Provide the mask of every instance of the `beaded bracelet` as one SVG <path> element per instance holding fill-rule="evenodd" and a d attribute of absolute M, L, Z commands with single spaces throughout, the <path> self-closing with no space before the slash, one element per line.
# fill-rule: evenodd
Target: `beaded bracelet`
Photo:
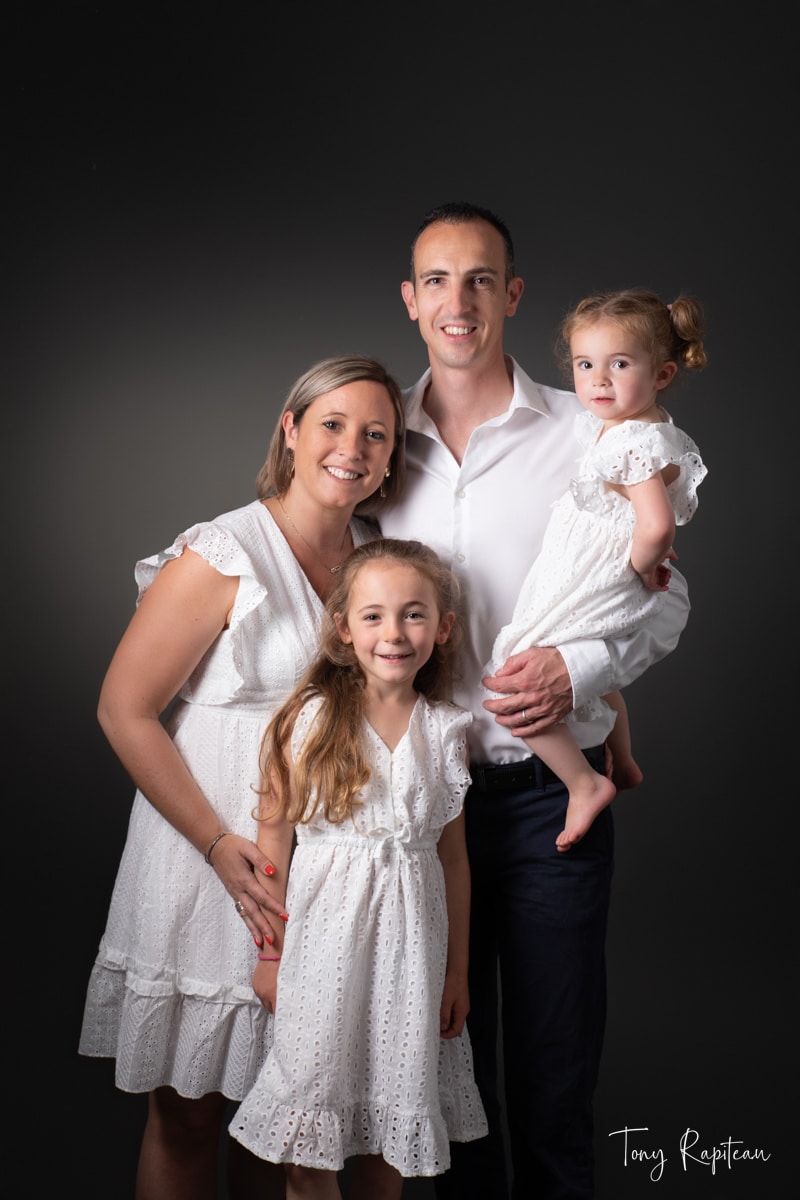
<path fill-rule="evenodd" d="M 280 961 L 280 956 L 272 956 L 264 955 L 258 952 L 257 957 L 259 961 L 271 962 L 275 962 Z"/>
<path fill-rule="evenodd" d="M 209 865 L 211 865 L 210 856 L 214 848 L 220 839 L 227 835 L 230 831 L 225 830 L 217 834 L 215 838 L 211 842 L 204 856 L 205 862 Z"/>

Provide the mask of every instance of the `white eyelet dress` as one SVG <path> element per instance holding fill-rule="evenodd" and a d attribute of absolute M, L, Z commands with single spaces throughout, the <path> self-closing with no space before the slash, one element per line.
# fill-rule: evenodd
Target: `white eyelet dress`
<path fill-rule="evenodd" d="M 88 986 L 79 1050 L 82 1055 L 116 1058 L 115 1081 L 121 1091 L 144 1092 L 168 1084 L 185 1097 L 199 1097 L 214 1090 L 240 1100 L 255 1081 L 271 1041 L 271 1019 L 250 986 L 256 948 L 224 885 L 200 853 L 137 792 L 104 932 Z M 217 638 L 184 686 L 168 721 L 169 733 L 225 828 L 254 840 L 258 829 L 253 819 L 260 741 L 269 718 L 305 671 L 317 651 L 323 607 L 265 506 L 258 501 L 185 530 L 168 549 L 136 564 L 140 597 L 164 564 L 190 547 L 223 574 L 240 578 L 230 627 Z M 350 526 L 356 546 L 376 536 L 366 524 L 355 519 Z"/>
<path fill-rule="evenodd" d="M 708 473 L 695 443 L 662 408 L 663 422 L 626 421 L 600 435 L 603 423 L 587 410 L 576 415 L 574 429 L 583 451 L 577 473 L 568 490 L 553 504 L 542 546 L 523 583 L 511 621 L 498 634 L 484 675 L 495 675 L 510 655 L 536 645 L 551 645 L 582 638 L 612 638 L 626 636 L 656 614 L 664 604 L 665 593 L 647 590 L 629 561 L 636 517 L 632 503 L 607 484 L 633 485 L 647 479 L 671 463 L 679 467 L 679 474 L 667 489 L 677 527 L 689 523 L 697 508 L 697 489 Z M 598 696 L 569 714 L 564 722 L 575 730 L 585 723 L 588 728 L 607 706 Z"/>
<path fill-rule="evenodd" d="M 452 704 L 433 704 L 419 696 L 406 733 L 392 753 L 365 721 L 363 728 L 373 774 L 351 819 L 334 826 L 319 811 L 308 825 L 298 825 L 286 904 L 289 917 L 279 974 L 273 1048 L 253 1090 L 242 1103 L 229 1127 L 231 1134 L 259 1157 L 335 1171 L 352 1155 L 379 1154 L 405 1177 L 437 1175 L 450 1165 L 449 1141 L 470 1141 L 487 1134 L 485 1115 L 474 1080 L 469 1033 L 443 1041 L 438 1030 L 446 961 L 448 924 L 443 872 L 436 848 L 443 827 L 459 814 L 470 779 L 465 763 L 465 732 L 473 716 Z M 320 709 L 318 697 L 303 708 L 292 737 L 294 755 Z"/>

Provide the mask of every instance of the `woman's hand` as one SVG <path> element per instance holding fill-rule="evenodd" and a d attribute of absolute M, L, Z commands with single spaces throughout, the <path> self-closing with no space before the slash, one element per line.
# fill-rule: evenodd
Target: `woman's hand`
<path fill-rule="evenodd" d="M 280 893 L 284 895 L 286 882 L 279 879 L 277 869 L 254 842 L 230 832 L 215 844 L 210 856 L 211 865 L 231 896 L 244 923 L 250 932 L 257 947 L 281 947 L 283 940 L 284 923 L 289 918 L 281 901 L 275 897 L 269 887 L 269 881 L 274 880 Z"/>

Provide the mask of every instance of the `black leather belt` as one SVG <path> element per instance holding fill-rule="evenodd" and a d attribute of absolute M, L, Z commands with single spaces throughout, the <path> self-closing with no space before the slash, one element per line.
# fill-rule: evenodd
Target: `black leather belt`
<path fill-rule="evenodd" d="M 561 783 L 559 777 L 535 755 L 526 759 L 503 765 L 483 763 L 471 764 L 470 771 L 473 784 L 489 795 L 496 794 L 506 794 L 517 791 L 532 790 L 540 790 L 549 785 Z M 583 750 L 584 755 L 595 770 L 604 771 L 605 754 L 604 745 Z"/>

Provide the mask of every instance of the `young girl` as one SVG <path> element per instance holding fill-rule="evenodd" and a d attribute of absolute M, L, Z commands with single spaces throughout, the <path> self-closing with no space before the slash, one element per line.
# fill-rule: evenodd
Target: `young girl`
<path fill-rule="evenodd" d="M 622 637 L 658 611 L 669 584 L 675 526 L 687 523 L 696 511 L 696 489 L 707 473 L 695 443 L 677 427 L 658 401 L 661 393 L 672 383 L 681 365 L 691 370 L 705 367 L 703 310 L 694 296 L 681 296 L 669 306 L 648 289 L 632 289 L 587 297 L 563 320 L 560 337 L 566 365 L 571 367 L 576 392 L 586 411 L 576 417 L 575 432 L 584 452 L 569 490 L 555 503 L 540 552 L 524 582 L 511 622 L 498 634 L 485 675 L 494 676 L 509 656 L 532 645 L 553 645 L 573 639 Z M 619 692 L 591 701 L 544 733 L 523 738 L 528 746 L 566 785 L 569 797 L 564 828 L 555 841 L 559 851 L 568 851 L 586 832 L 599 812 L 612 801 L 617 789 L 639 785 L 643 776 L 632 755 L 626 707 Z M 617 718 L 607 741 L 614 761 L 611 779 L 593 770 L 575 740 L 581 725 L 602 718 L 604 704 L 612 708 Z"/>
<path fill-rule="evenodd" d="M 260 951 L 252 985 L 275 1017 L 273 1046 L 260 1076 L 230 1125 L 231 1134 L 260 1158 L 287 1164 L 287 1197 L 339 1197 L 336 1173 L 354 1155 L 362 1195 L 390 1200 L 401 1195 L 403 1177 L 440 1174 L 449 1166 L 449 1141 L 469 1141 L 487 1134 L 485 1117 L 472 1073 L 471 1049 L 464 1026 L 468 1010 L 467 968 L 470 885 L 462 806 L 467 787 L 466 732 L 472 715 L 446 701 L 455 631 L 455 580 L 431 549 L 418 543 L 383 538 L 356 549 L 345 562 L 326 609 L 321 655 L 269 725 L 263 744 L 263 784 L 258 845 L 278 868 L 274 880 L 287 880 L 293 835 L 297 838 L 285 901 L 289 916 L 284 946 Z"/>

